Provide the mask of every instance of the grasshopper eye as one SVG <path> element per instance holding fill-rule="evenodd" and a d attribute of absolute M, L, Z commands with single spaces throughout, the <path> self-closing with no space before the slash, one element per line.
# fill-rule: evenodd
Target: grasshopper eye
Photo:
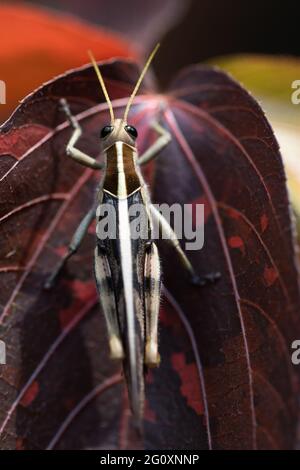
<path fill-rule="evenodd" d="M 113 126 L 104 126 L 102 129 L 100 134 L 101 138 L 105 138 L 108 135 L 113 131 Z"/>
<path fill-rule="evenodd" d="M 125 128 L 126 132 L 134 139 L 136 139 L 138 135 L 138 133 L 135 127 L 134 127 L 130 125 L 126 125 Z"/>

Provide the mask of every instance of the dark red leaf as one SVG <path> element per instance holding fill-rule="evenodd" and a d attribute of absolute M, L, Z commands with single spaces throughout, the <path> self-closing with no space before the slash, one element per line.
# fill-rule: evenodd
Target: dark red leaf
<path fill-rule="evenodd" d="M 156 162 L 145 169 L 154 202 L 193 203 L 193 217 L 197 203 L 205 203 L 205 245 L 201 251 L 189 251 L 188 255 L 199 274 L 220 270 L 223 278 L 214 285 L 199 289 L 189 284 L 171 250 L 161 243 L 165 285 L 161 316 L 160 347 L 163 364 L 148 375 L 144 443 L 136 438 L 130 424 L 130 414 L 118 368 L 108 360 L 105 326 L 98 307 L 92 272 L 93 232 L 89 235 L 83 247 L 70 263 L 54 292 L 45 293 L 42 288 L 45 279 L 63 252 L 81 217 L 92 203 L 98 175 L 69 161 L 65 154 L 65 146 L 71 130 L 58 109 L 58 98 L 66 97 L 83 125 L 84 132 L 80 147 L 95 157 L 98 153 L 99 128 L 109 121 L 106 103 L 102 103 L 98 83 L 91 67 L 85 67 L 71 72 L 51 82 L 26 99 L 2 129 L 0 137 L 1 205 L 1 336 L 7 343 L 8 354 L 7 365 L 0 368 L 0 422 L 2 448 L 145 448 L 220 449 L 289 448 L 293 446 L 297 414 L 296 376 L 291 363 L 289 350 L 291 341 L 299 336 L 299 294 L 285 178 L 277 143 L 261 109 L 242 88 L 221 72 L 200 67 L 189 68 L 177 78 L 169 94 L 163 98 L 144 86 L 131 111 L 131 121 L 139 130 L 139 150 L 145 149 L 154 137 L 148 124 L 156 115 L 172 134 L 173 140 Z M 137 67 L 129 62 L 110 62 L 101 67 L 117 114 L 121 114 L 138 75 Z"/>

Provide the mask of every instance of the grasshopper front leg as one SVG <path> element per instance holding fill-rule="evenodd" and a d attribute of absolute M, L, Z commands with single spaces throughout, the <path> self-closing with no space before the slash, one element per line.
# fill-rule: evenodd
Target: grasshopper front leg
<path fill-rule="evenodd" d="M 102 169 L 103 165 L 95 160 L 95 159 L 91 157 L 75 147 L 75 145 L 79 139 L 82 134 L 82 130 L 78 121 L 75 116 L 72 115 L 70 108 L 66 100 L 63 97 L 60 101 L 60 104 L 68 119 L 74 131 L 67 145 L 66 150 L 67 155 L 82 165 L 95 169 Z"/>
<path fill-rule="evenodd" d="M 171 142 L 171 134 L 158 123 L 159 122 L 153 121 L 151 127 L 158 133 L 159 137 L 140 157 L 138 160 L 138 164 L 141 166 L 149 162 L 153 159 L 157 157 L 162 150 Z"/>

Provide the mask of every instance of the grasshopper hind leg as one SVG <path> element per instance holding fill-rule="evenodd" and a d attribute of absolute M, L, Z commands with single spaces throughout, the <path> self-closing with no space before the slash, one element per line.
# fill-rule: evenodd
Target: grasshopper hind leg
<path fill-rule="evenodd" d="M 120 331 L 116 311 L 116 302 L 110 266 L 106 255 L 98 245 L 95 250 L 95 274 L 97 287 L 99 294 L 100 301 L 106 322 L 109 339 L 110 354 L 112 359 L 124 359 L 124 351 L 120 335 Z"/>
<path fill-rule="evenodd" d="M 147 249 L 145 259 L 145 268 L 144 272 L 145 292 L 146 330 L 145 361 L 146 366 L 151 367 L 155 367 L 159 365 L 160 361 L 160 357 L 158 351 L 158 322 L 160 302 L 161 279 L 160 264 L 157 246 L 153 241 Z"/>

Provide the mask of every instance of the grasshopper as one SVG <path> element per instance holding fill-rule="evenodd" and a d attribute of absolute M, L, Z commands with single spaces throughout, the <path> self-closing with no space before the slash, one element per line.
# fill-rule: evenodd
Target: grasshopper
<path fill-rule="evenodd" d="M 136 142 L 139 133 L 133 126 L 127 123 L 128 114 L 132 103 L 147 70 L 159 46 L 158 44 L 150 55 L 129 99 L 122 119 L 115 118 L 113 108 L 100 70 L 91 52 L 90 57 L 108 105 L 111 120 L 110 124 L 103 127 L 100 133 L 101 152 L 103 164 L 75 147 L 82 133 L 79 121 L 72 115 L 69 105 L 65 99 L 60 100 L 61 107 L 73 129 L 73 133 L 66 147 L 66 154 L 80 164 L 98 170 L 103 170 L 97 193 L 96 202 L 83 219 L 75 232 L 65 255 L 46 282 L 45 287 L 50 288 L 67 261 L 78 249 L 94 218 L 101 221 L 101 206 L 110 204 L 116 211 L 117 235 L 115 239 L 96 239 L 94 271 L 101 306 L 106 321 L 111 359 L 123 360 L 123 367 L 126 379 L 130 404 L 136 422 L 141 423 L 144 405 L 144 375 L 147 367 L 159 366 L 160 359 L 158 348 L 158 324 L 161 284 L 161 270 L 158 249 L 152 237 L 154 224 L 158 225 L 164 238 L 171 243 L 194 284 L 204 285 L 208 281 L 213 281 L 218 275 L 209 275 L 201 279 L 196 275 L 192 266 L 182 249 L 174 231 L 163 216 L 151 203 L 150 196 L 141 172 L 140 167 L 159 155 L 171 140 L 171 134 L 156 121 L 151 124 L 159 137 L 144 154 L 139 157 Z M 129 211 L 132 204 L 141 204 L 145 209 L 146 217 L 141 228 L 141 237 L 133 240 L 131 236 Z"/>

